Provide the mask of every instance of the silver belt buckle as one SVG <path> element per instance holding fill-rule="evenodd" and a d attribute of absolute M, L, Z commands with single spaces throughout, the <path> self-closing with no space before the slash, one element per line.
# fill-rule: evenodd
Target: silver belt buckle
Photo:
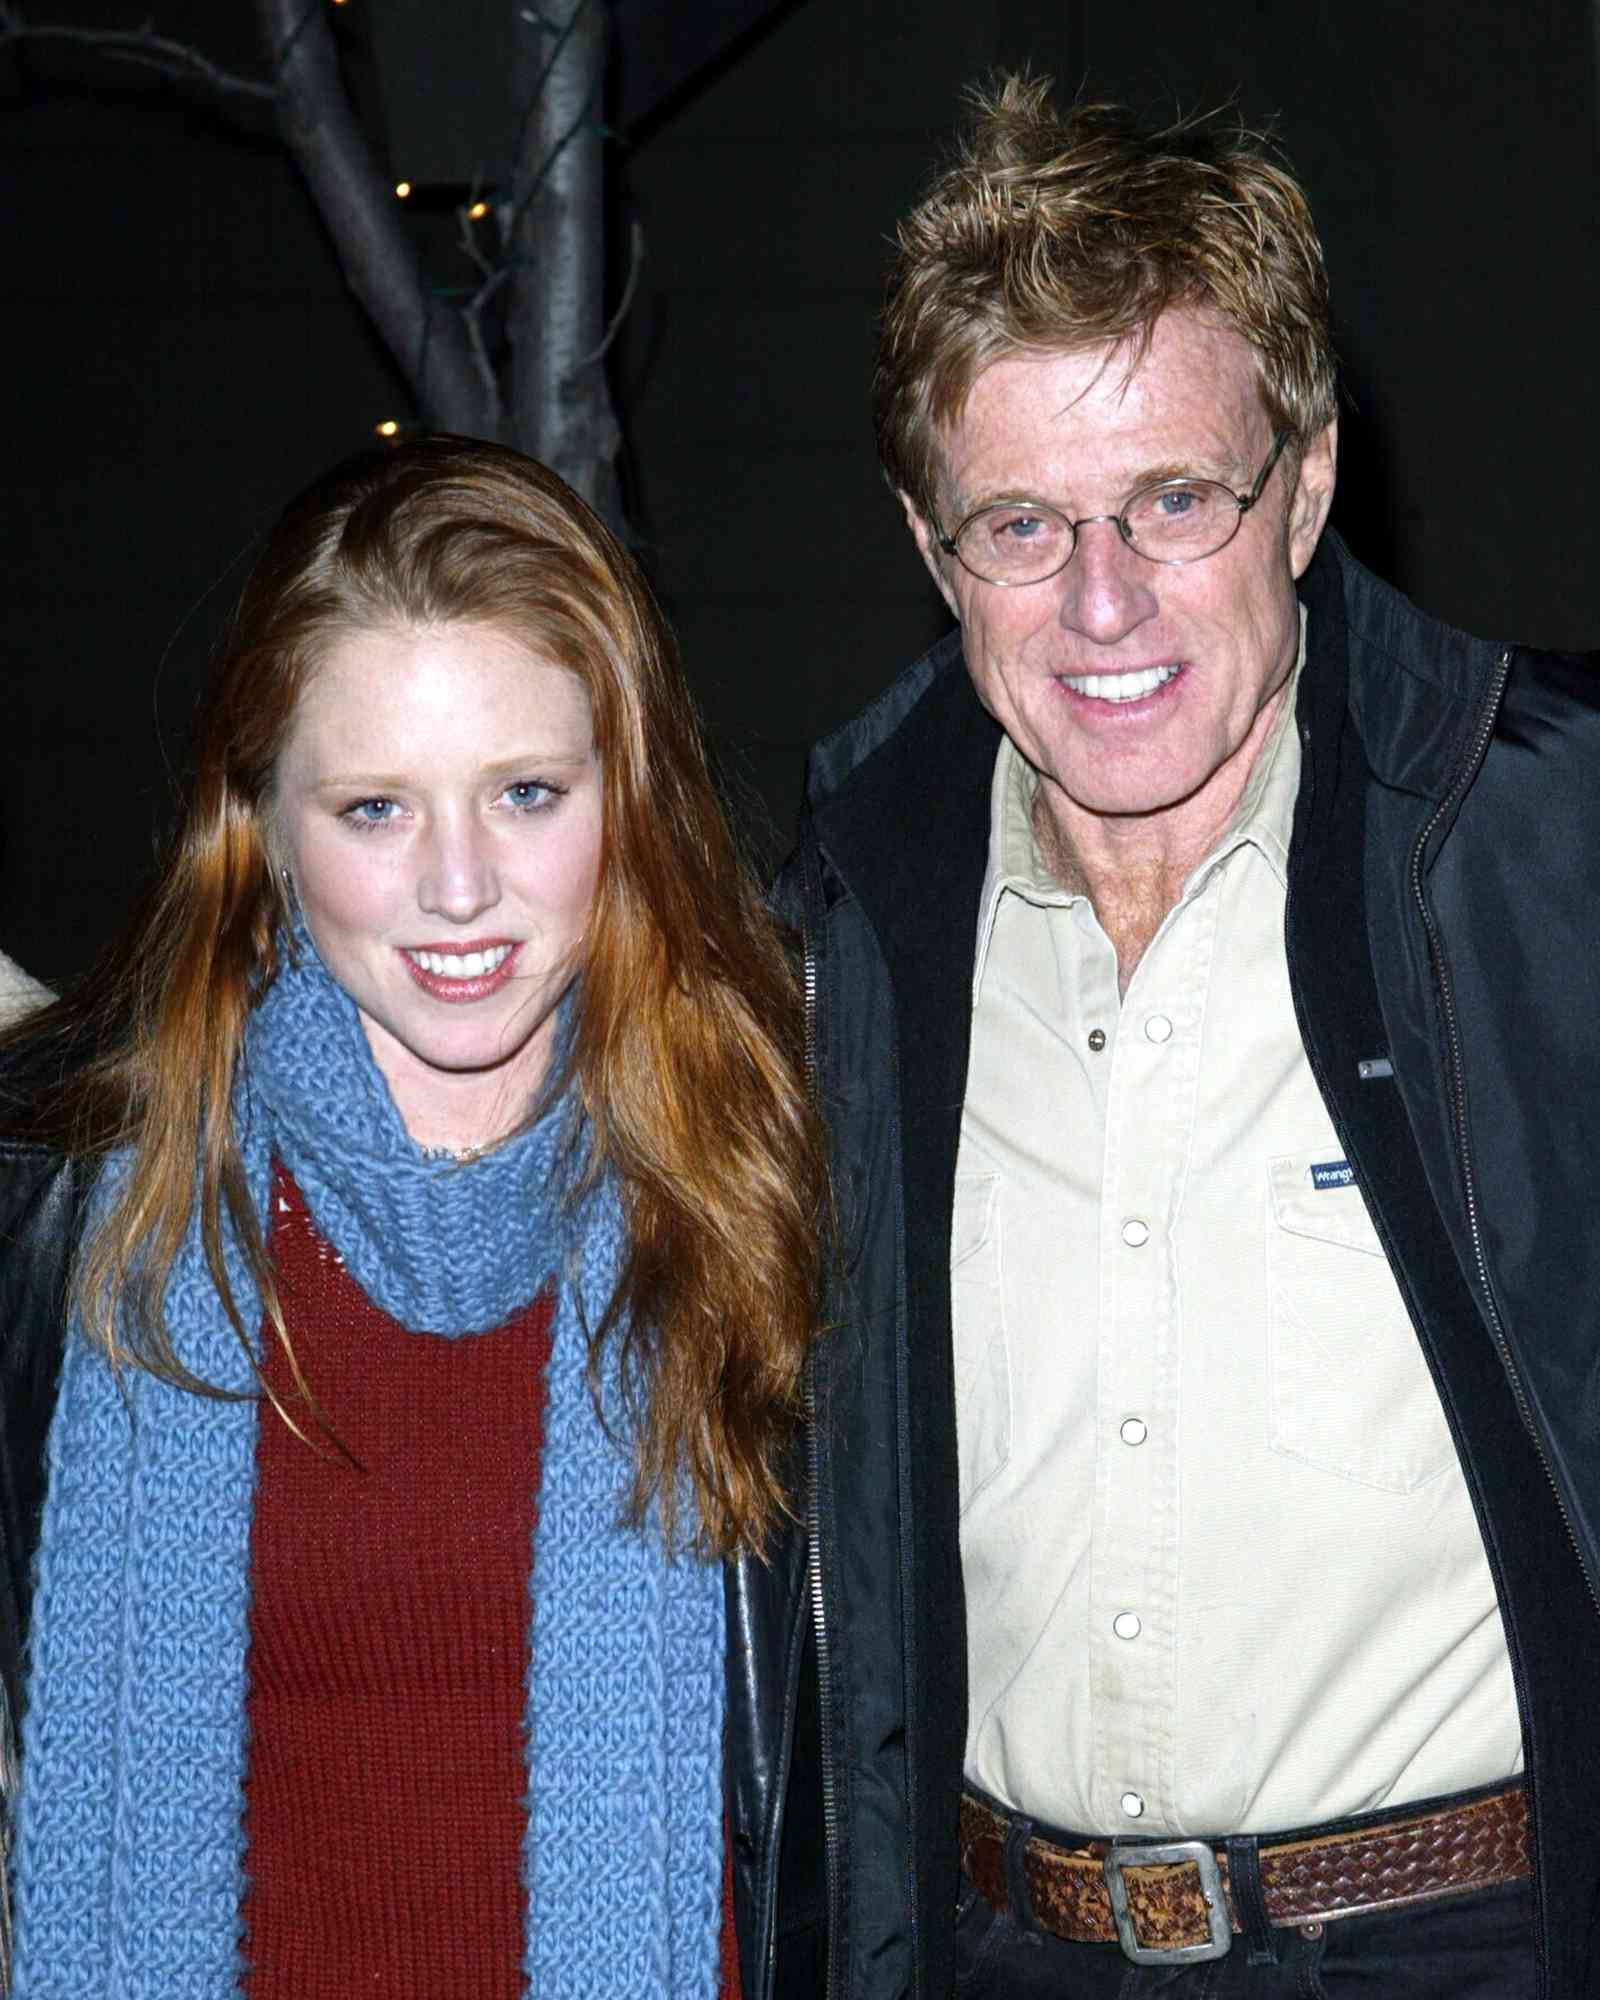
<path fill-rule="evenodd" d="M 1120 1946 L 1126 1958 L 1137 1964 L 1183 1964 L 1220 1958 L 1231 1949 L 1232 1929 L 1215 1853 L 1209 1845 L 1198 1840 L 1111 1847 L 1104 1858 L 1103 1869 Z M 1203 1943 L 1170 1947 L 1145 1947 L 1138 1941 L 1123 1873 L 1126 1867 L 1192 1863 L 1197 1869 L 1208 1918 L 1209 1940 Z"/>

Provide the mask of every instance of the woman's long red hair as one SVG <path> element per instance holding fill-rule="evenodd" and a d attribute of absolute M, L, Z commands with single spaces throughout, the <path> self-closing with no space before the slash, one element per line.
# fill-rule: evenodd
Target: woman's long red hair
<path fill-rule="evenodd" d="M 242 1340 L 248 1332 L 223 1268 L 223 1229 L 232 1226 L 280 1339 L 281 1314 L 231 1120 L 231 1095 L 247 1019 L 275 972 L 285 916 L 272 857 L 273 775 L 303 688 L 331 644 L 353 632 L 471 623 L 491 627 L 577 674 L 590 694 L 605 795 L 602 860 L 567 1074 L 588 1116 L 583 1178 L 611 1172 L 621 1186 L 630 1240 L 618 1292 L 590 1342 L 619 1341 L 634 1423 L 633 1519 L 657 1503 L 674 1534 L 682 1489 L 692 1498 L 694 1539 L 709 1553 L 760 1545 L 786 1501 L 780 1465 L 815 1319 L 824 1169 L 802 1069 L 798 1000 L 784 949 L 727 828 L 668 632 L 633 559 L 555 475 L 503 447 L 431 437 L 340 468 L 287 510 L 246 586 L 197 734 L 194 778 L 168 862 L 132 928 L 90 980 L 7 1037 L 12 1074 L 31 1078 L 27 1103 L 9 1108 L 9 1128 L 85 1155 L 128 1149 L 127 1171 L 80 1258 L 76 1291 L 88 1328 L 113 1356 L 205 1393 L 174 1356 L 160 1313 L 167 1277 L 196 1211 L 213 1279 Z"/>

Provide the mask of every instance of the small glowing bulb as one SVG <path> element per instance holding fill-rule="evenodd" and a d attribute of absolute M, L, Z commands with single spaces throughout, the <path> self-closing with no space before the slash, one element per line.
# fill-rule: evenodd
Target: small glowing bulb
<path fill-rule="evenodd" d="M 403 200 L 409 197 L 412 192 L 412 184 L 408 181 L 402 180 L 396 184 L 394 192 L 398 198 Z"/>
<path fill-rule="evenodd" d="M 468 208 L 467 213 L 470 220 L 477 221 L 486 217 L 489 211 L 486 201 L 478 200 Z"/>
<path fill-rule="evenodd" d="M 400 426 L 398 422 L 392 419 L 382 421 L 375 426 L 376 434 L 387 439 L 391 439 L 399 435 Z"/>

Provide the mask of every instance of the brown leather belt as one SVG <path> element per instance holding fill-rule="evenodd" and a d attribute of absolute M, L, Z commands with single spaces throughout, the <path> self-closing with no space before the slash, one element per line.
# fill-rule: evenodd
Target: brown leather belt
<path fill-rule="evenodd" d="M 1272 1925 L 1311 1924 L 1530 1877 L 1526 1792 L 1518 1786 L 1441 1809 L 1282 1842 L 1261 1841 L 1258 1856 L 1262 1901 Z M 1168 1963 L 1222 1956 L 1241 1925 L 1230 1887 L 1227 1850 L 1199 1841 L 1121 1843 L 1099 1840 L 1068 1848 L 1034 1834 L 1022 1846 L 1021 1865 L 1034 1921 L 1059 1938 L 1080 1942 L 1119 1942 L 1134 1961 Z M 999 1911 L 1010 1906 L 1006 1864 L 1007 1818 L 970 1796 L 962 1796 L 960 1822 L 962 1867 L 985 1899 Z"/>

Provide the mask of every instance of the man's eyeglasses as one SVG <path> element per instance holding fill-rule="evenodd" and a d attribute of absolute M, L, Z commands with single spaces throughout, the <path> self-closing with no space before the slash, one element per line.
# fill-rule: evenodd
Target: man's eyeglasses
<path fill-rule="evenodd" d="M 1076 551 L 1078 529 L 1101 521 L 1114 523 L 1124 542 L 1137 554 L 1162 565 L 1182 565 L 1219 553 L 1235 537 L 1245 514 L 1257 503 L 1291 434 L 1286 429 L 1276 434 L 1269 456 L 1248 492 L 1241 495 L 1213 480 L 1183 478 L 1158 482 L 1135 492 L 1119 513 L 1070 519 L 1049 505 L 1023 500 L 993 502 L 968 515 L 951 535 L 937 534 L 938 546 L 981 580 L 1010 588 L 1044 581 L 1065 567 Z"/>

